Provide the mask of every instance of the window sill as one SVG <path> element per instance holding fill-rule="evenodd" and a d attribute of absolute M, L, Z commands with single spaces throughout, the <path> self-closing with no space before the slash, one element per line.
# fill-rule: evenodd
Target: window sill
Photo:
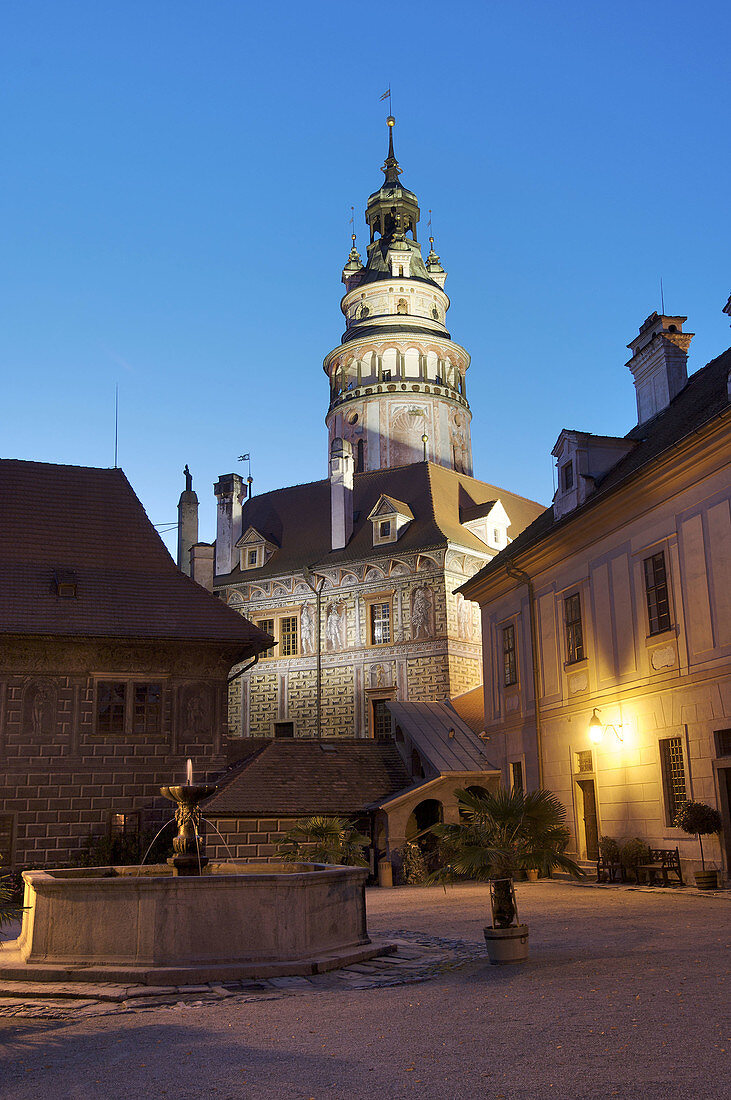
<path fill-rule="evenodd" d="M 672 624 L 669 628 L 646 636 L 646 644 L 650 645 L 658 641 L 668 640 L 677 637 L 677 628 L 675 624 Z"/>
<path fill-rule="evenodd" d="M 579 670 L 588 667 L 588 658 L 583 658 L 578 660 L 564 662 L 564 669 L 569 670 Z"/>

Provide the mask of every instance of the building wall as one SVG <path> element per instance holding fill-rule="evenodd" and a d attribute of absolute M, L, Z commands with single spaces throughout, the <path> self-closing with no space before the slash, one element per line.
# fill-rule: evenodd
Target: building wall
<path fill-rule="evenodd" d="M 478 685 L 481 677 L 481 646 L 479 616 L 471 605 L 452 592 L 484 562 L 455 548 L 400 555 L 397 543 L 389 545 L 382 558 L 327 571 L 321 598 L 321 728 L 323 736 L 372 736 L 372 702 L 376 699 L 442 700 Z M 290 657 L 265 658 L 231 685 L 229 696 L 229 732 L 231 736 L 270 736 L 277 721 L 293 721 L 296 737 L 317 735 L 316 598 L 301 575 L 283 575 L 259 580 L 252 569 L 252 576 L 223 591 L 230 605 L 255 622 L 284 616 L 298 618 L 298 655 Z M 391 643 L 369 645 L 369 607 L 372 602 L 388 602 L 391 609 Z"/>
<path fill-rule="evenodd" d="M 186 644 L 178 647 L 69 642 L 26 639 L 5 645 L 0 680 L 0 830 L 11 850 L 4 853 L 5 861 L 17 866 L 64 865 L 80 851 L 91 834 L 102 835 L 110 831 L 111 815 L 141 813 L 141 822 L 164 819 L 173 809 L 160 795 L 159 786 L 184 779 L 187 758 L 192 758 L 195 775 L 203 779 L 224 767 L 225 705 L 228 658 Z M 157 733 L 108 735 L 97 730 L 96 693 L 99 680 L 162 684 L 161 719 Z"/>
<path fill-rule="evenodd" d="M 533 578 L 539 639 L 544 784 L 558 794 L 569 811 L 575 853 L 587 856 L 582 784 L 593 780 L 598 810 L 598 832 L 621 839 L 637 835 L 657 847 L 680 847 L 681 856 L 692 864 L 699 854 L 697 841 L 671 826 L 661 756 L 661 740 L 679 738 L 682 749 L 686 796 L 719 807 L 726 818 L 726 836 L 731 839 L 726 768 L 731 766 L 717 735 L 731 726 L 731 530 L 725 436 L 696 439 L 690 452 L 673 456 L 530 552 L 522 554 L 518 563 Z M 486 730 L 505 734 L 504 777 L 510 782 L 510 761 L 525 760 L 528 786 L 538 784 L 528 596 L 525 585 L 504 576 L 482 607 Z M 643 562 L 662 550 L 668 571 L 671 629 L 650 634 Z M 575 592 L 580 595 L 586 659 L 569 663 L 564 599 Z M 518 653 L 518 684 L 504 686 L 502 642 L 504 626 L 515 625 Z M 616 727 L 620 736 L 607 728 L 599 745 L 591 743 L 587 726 L 595 707 L 604 725 Z M 719 861 L 721 853 L 711 838 L 703 848 Z M 503 737 L 494 737 L 493 758 Z"/>

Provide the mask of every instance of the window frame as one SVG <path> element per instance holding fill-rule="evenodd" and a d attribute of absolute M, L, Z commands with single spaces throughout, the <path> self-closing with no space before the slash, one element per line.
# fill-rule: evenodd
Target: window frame
<path fill-rule="evenodd" d="M 658 752 L 659 756 L 664 815 L 666 828 L 675 828 L 674 821 L 679 807 L 688 797 L 689 786 L 686 764 L 686 748 L 682 733 L 678 733 L 658 738 Z M 678 769 L 673 773 L 673 763 L 671 742 L 676 742 L 679 750 L 679 759 L 683 784 L 682 797 L 673 789 L 678 777 Z"/>
<path fill-rule="evenodd" d="M 560 466 L 560 475 L 561 491 L 564 493 L 570 492 L 575 486 L 574 465 L 573 459 L 569 459 Z"/>
<path fill-rule="evenodd" d="M 517 639 L 514 622 L 504 624 L 501 628 L 502 632 L 502 679 L 504 688 L 512 688 L 518 685 Z M 512 646 L 506 645 L 508 639 L 512 639 Z M 509 674 L 512 678 L 508 679 Z"/>
<path fill-rule="evenodd" d="M 664 548 L 642 558 L 648 637 L 655 637 L 673 630 L 674 626 L 670 596 L 669 575 Z M 661 560 L 663 577 L 661 581 L 656 581 L 656 568 L 654 564 L 657 559 Z M 650 578 L 648 574 L 648 564 L 653 570 L 652 579 L 654 583 L 650 584 Z M 656 593 L 664 591 L 664 597 L 658 597 Z M 657 623 L 653 630 L 653 618 Z M 664 609 L 660 606 L 664 601 Z"/>
<path fill-rule="evenodd" d="M 275 646 L 260 655 L 259 661 L 286 660 L 302 657 L 301 630 L 301 607 L 287 607 L 285 608 L 271 608 L 258 614 L 251 613 L 251 620 L 256 626 L 275 638 Z M 290 619 L 296 621 L 292 634 L 296 644 L 296 651 L 292 653 L 285 653 L 283 647 L 282 622 Z"/>
<path fill-rule="evenodd" d="M 394 644 L 394 633 L 393 626 L 394 622 L 393 609 L 393 593 L 379 593 L 366 597 L 366 646 L 370 648 L 377 648 Z M 374 641 L 374 630 L 373 611 L 374 607 L 388 607 L 389 639 L 386 641 Z"/>
<path fill-rule="evenodd" d="M 94 735 L 108 739 L 123 737 L 143 738 L 160 736 L 163 732 L 166 678 L 160 677 L 142 679 L 138 676 L 123 676 L 111 674 L 95 676 L 94 687 L 94 708 L 93 713 Z M 101 691 L 108 685 L 123 689 L 122 706 L 123 710 L 120 728 L 101 728 L 100 719 Z M 135 728 L 137 723 L 137 692 L 143 688 L 149 691 L 152 687 L 157 689 L 156 713 L 152 724 L 148 727 L 149 715 L 143 716 L 143 729 Z"/>
<path fill-rule="evenodd" d="M 580 591 L 578 589 L 563 597 L 563 605 L 564 633 L 566 648 L 566 665 L 574 665 L 586 660 L 586 651 L 584 635 L 583 611 Z M 574 606 L 574 600 L 578 609 L 578 616 L 569 620 L 569 608 Z"/>

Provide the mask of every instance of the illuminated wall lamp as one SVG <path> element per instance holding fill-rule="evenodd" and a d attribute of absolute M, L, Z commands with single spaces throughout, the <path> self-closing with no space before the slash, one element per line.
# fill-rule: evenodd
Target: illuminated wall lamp
<path fill-rule="evenodd" d="M 593 708 L 593 714 L 588 725 L 588 730 L 590 739 L 593 743 L 598 744 L 602 741 L 605 731 L 609 730 L 613 731 L 619 742 L 623 744 L 624 738 L 622 731 L 623 727 L 621 723 L 617 726 L 609 724 L 605 725 L 599 717 L 597 708 Z"/>

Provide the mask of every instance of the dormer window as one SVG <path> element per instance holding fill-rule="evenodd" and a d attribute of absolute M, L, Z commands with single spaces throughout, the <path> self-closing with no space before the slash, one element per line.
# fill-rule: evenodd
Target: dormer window
<path fill-rule="evenodd" d="M 367 518 L 373 523 L 373 546 L 396 542 L 403 531 L 413 519 L 413 514 L 408 505 L 383 494 Z"/>
<path fill-rule="evenodd" d="M 277 550 L 277 546 L 253 527 L 249 527 L 236 544 L 240 552 L 240 567 L 242 571 L 257 569 L 266 564 Z"/>
<path fill-rule="evenodd" d="M 500 500 L 486 502 L 482 504 L 460 509 L 460 521 L 463 527 L 493 550 L 500 550 L 507 546 L 509 540 L 507 530 L 511 522 Z"/>
<path fill-rule="evenodd" d="M 78 595 L 76 572 L 65 570 L 54 570 L 54 586 L 55 594 L 61 598 L 68 598 L 75 599 Z"/>

